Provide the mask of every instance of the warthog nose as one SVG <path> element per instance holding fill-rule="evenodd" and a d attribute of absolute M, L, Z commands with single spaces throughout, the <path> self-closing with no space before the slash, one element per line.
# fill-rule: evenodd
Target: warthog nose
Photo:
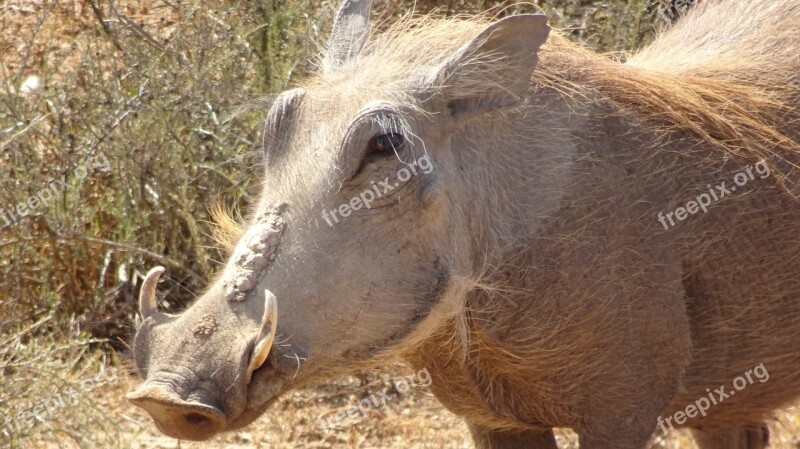
<path fill-rule="evenodd" d="M 169 436 L 174 438 L 197 441 L 206 440 L 224 429 L 226 422 L 226 416 L 217 407 L 203 403 L 186 401 L 158 386 L 143 386 L 127 395 L 127 399 L 135 405 L 147 411 L 152 417 L 160 431 Z"/>

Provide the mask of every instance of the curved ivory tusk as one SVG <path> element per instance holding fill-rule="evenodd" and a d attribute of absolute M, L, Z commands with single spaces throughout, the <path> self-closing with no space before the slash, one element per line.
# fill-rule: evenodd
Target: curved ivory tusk
<path fill-rule="evenodd" d="M 261 324 L 261 328 L 255 343 L 248 368 L 247 374 L 248 382 L 255 370 L 261 367 L 266 360 L 272 347 L 276 331 L 277 321 L 277 300 L 274 294 L 268 290 L 265 290 L 265 307 Z"/>
<path fill-rule="evenodd" d="M 164 267 L 159 266 L 150 270 L 145 277 L 143 284 L 140 291 L 139 300 L 139 311 L 143 321 L 158 312 L 157 306 L 156 289 L 159 278 L 165 270 Z"/>

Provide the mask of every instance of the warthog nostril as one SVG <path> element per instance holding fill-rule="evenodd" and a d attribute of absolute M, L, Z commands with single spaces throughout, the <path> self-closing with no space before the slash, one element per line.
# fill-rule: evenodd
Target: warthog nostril
<path fill-rule="evenodd" d="M 210 419 L 202 414 L 196 413 L 189 413 L 184 416 L 187 423 L 193 425 L 199 426 L 202 425 L 206 425 L 210 423 Z"/>
<path fill-rule="evenodd" d="M 147 411 L 152 417 L 159 429 L 166 434 L 174 438 L 198 441 L 207 439 L 226 428 L 226 415 L 210 401 L 193 400 L 189 401 L 181 399 L 177 394 L 162 387 L 145 384 L 126 396 L 131 402 Z M 201 391 L 199 396 L 203 396 Z"/>

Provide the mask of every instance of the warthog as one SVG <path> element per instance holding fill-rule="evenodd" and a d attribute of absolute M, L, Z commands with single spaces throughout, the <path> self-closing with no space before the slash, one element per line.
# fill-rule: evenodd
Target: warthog
<path fill-rule="evenodd" d="M 145 381 L 127 398 L 148 411 L 161 431 L 175 438 L 199 440 L 250 424 L 285 392 L 397 359 L 430 373 L 432 391 L 445 407 L 466 419 L 478 448 L 556 448 L 553 427 L 574 428 L 582 448 L 642 449 L 658 428 L 691 427 L 702 449 L 753 449 L 767 446 L 767 415 L 800 395 L 800 207 L 796 198 L 800 179 L 800 0 L 706 0 L 647 48 L 622 63 L 589 52 L 551 32 L 543 15 L 463 19 L 408 18 L 382 33 L 369 33 L 370 0 L 349 0 L 339 11 L 319 75 L 276 98 L 263 128 L 266 172 L 263 191 L 222 274 L 194 305 L 178 316 L 159 313 L 155 302 L 159 268 L 148 275 L 140 297 L 141 317 L 134 343 L 135 362 Z"/>

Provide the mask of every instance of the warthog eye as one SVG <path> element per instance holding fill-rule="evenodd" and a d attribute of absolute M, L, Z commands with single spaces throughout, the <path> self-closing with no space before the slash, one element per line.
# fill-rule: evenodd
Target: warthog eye
<path fill-rule="evenodd" d="M 380 134 L 376 134 L 367 141 L 366 147 L 366 151 L 362 150 L 361 154 L 363 158 L 358 168 L 348 179 L 353 179 L 359 176 L 365 168 L 374 164 L 378 164 L 377 167 L 386 164 L 390 158 L 402 161 L 407 145 L 408 141 L 404 135 L 398 132 L 387 132 L 384 127 L 383 130 L 379 130 Z"/>
<path fill-rule="evenodd" d="M 388 155 L 397 153 L 405 143 L 405 138 L 402 134 L 396 133 L 389 133 L 376 136 L 371 139 L 369 145 L 369 154 L 383 154 Z"/>

